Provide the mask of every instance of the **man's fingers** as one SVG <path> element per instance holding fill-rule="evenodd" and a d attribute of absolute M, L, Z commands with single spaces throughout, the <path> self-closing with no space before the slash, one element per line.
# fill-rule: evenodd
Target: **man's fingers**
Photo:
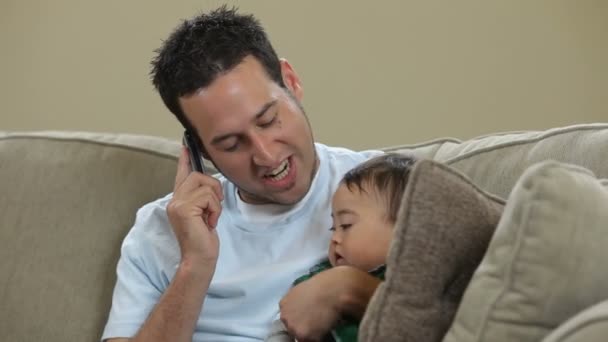
<path fill-rule="evenodd" d="M 223 192 L 221 184 L 216 178 L 199 172 L 192 172 L 190 164 L 189 152 L 187 148 L 183 147 L 179 156 L 174 187 L 174 198 L 186 198 L 193 203 L 199 203 L 195 205 L 203 210 L 203 219 L 210 228 L 215 228 L 219 219 L 221 211 L 221 202 L 223 199 Z"/>
<path fill-rule="evenodd" d="M 207 188 L 201 187 L 191 194 L 190 200 L 198 206 L 203 211 L 202 216 L 209 228 L 215 228 L 219 219 L 220 214 L 222 209 L 220 201 L 214 191 L 211 191 Z"/>
<path fill-rule="evenodd" d="M 210 228 L 214 229 L 217 225 L 221 211 L 221 207 L 219 203 L 220 202 L 215 201 L 209 203 L 208 210 L 207 223 L 209 227 Z"/>
<path fill-rule="evenodd" d="M 221 184 L 219 180 L 211 176 L 206 175 L 199 172 L 190 172 L 186 177 L 180 184 L 176 184 L 178 188 L 174 189 L 174 193 L 188 193 L 194 191 L 199 188 L 210 188 L 218 198 L 221 202 L 223 199 L 223 192 Z M 177 183 L 177 177 L 176 180 Z"/>
<path fill-rule="evenodd" d="M 178 161 L 176 176 L 174 186 L 174 193 L 178 189 L 180 185 L 184 182 L 190 173 L 191 172 L 190 167 L 190 163 L 188 149 L 183 146 L 182 147 Z"/>

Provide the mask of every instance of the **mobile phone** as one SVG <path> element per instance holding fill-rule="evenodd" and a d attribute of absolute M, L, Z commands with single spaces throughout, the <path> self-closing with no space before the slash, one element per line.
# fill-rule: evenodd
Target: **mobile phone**
<path fill-rule="evenodd" d="M 196 172 L 206 173 L 203 162 L 202 157 L 201 149 L 197 141 L 192 134 L 192 133 L 186 130 L 183 136 L 183 143 L 188 149 L 189 153 L 189 157 L 192 171 L 198 171 Z"/>

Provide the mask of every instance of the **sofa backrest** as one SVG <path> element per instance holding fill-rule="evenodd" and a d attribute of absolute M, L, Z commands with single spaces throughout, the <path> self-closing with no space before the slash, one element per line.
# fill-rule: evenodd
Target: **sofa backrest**
<path fill-rule="evenodd" d="M 115 279 L 115 268 L 120 252 L 120 244 L 133 222 L 136 210 L 145 203 L 165 195 L 172 190 L 179 143 L 164 139 L 129 135 L 43 132 L 39 133 L 0 133 L 0 261 L 0 304 L 0 333 L 4 341 L 98 341 L 109 310 Z"/>
<path fill-rule="evenodd" d="M 6 341 L 93 341 L 99 338 L 108 313 L 115 280 L 115 268 L 122 240 L 133 223 L 136 210 L 142 205 L 165 195 L 172 190 L 180 142 L 161 138 L 121 134 L 101 134 L 74 132 L 0 133 L 0 274 L 0 300 L 4 310 L 0 310 L 0 332 Z M 386 150 L 412 153 L 420 157 L 439 160 L 464 172 L 481 188 L 506 198 L 518 178 L 529 165 L 542 160 L 551 159 L 580 165 L 591 170 L 600 178 L 608 178 L 608 124 L 588 124 L 554 129 L 546 131 L 497 134 L 464 141 L 448 138 L 415 145 L 393 147 Z"/>
<path fill-rule="evenodd" d="M 599 178 L 608 178 L 608 123 L 598 123 L 569 126 L 542 131 L 533 131 L 493 134 L 460 142 L 454 139 L 443 139 L 424 144 L 396 146 L 386 150 L 397 152 L 408 152 L 423 158 L 434 159 L 442 162 L 463 172 L 477 185 L 487 191 L 502 197 L 507 198 L 516 181 L 528 167 L 538 162 L 550 159 L 582 166 L 590 170 Z"/>

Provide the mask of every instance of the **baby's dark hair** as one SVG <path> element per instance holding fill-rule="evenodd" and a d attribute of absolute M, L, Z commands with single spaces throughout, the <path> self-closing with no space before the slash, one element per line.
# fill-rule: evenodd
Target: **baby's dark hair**
<path fill-rule="evenodd" d="M 364 192 L 372 190 L 381 198 L 386 201 L 387 220 L 392 223 L 396 222 L 397 216 L 405 189 L 409 179 L 409 174 L 412 167 L 416 160 L 413 156 L 399 153 L 387 153 L 369 160 L 348 171 L 344 176 L 341 182 L 351 191 L 356 190 Z"/>

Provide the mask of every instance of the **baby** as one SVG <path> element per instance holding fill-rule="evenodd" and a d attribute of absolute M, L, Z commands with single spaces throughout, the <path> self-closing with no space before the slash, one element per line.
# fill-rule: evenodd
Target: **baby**
<path fill-rule="evenodd" d="M 330 259 L 317 265 L 307 274 L 297 279 L 294 285 L 306 280 L 318 273 L 334 266 L 348 265 L 367 272 L 383 280 L 386 260 L 392 236 L 392 232 L 409 176 L 409 172 L 415 161 L 413 157 L 402 154 L 388 153 L 371 159 L 346 173 L 340 183 L 332 199 L 332 209 L 333 225 L 330 229 L 332 233 L 328 254 Z M 358 322 L 344 318 L 331 332 L 324 341 L 357 341 Z M 270 334 L 265 341 L 269 342 L 294 341 L 289 335 L 281 321 L 277 320 L 273 323 Z"/>

